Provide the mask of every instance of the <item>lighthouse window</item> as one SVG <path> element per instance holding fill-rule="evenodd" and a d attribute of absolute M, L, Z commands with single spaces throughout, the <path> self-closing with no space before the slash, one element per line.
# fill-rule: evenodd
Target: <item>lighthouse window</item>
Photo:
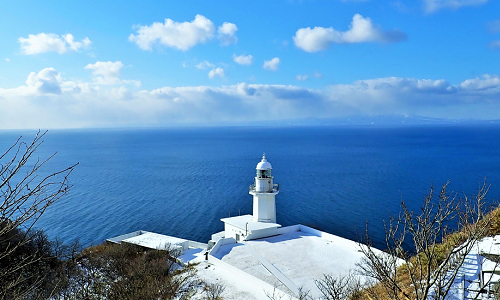
<path fill-rule="evenodd" d="M 271 178 L 271 170 L 269 169 L 265 170 L 257 170 L 257 177 L 260 178 Z"/>

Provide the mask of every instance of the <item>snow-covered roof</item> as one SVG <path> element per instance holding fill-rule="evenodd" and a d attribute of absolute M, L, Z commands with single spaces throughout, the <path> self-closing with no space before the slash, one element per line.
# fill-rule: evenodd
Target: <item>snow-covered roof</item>
<path fill-rule="evenodd" d="M 266 160 L 265 153 L 262 158 L 261 162 L 258 163 L 256 167 L 257 170 L 261 170 L 272 169 L 272 167 L 270 163 Z"/>
<path fill-rule="evenodd" d="M 271 223 L 257 222 L 253 220 L 253 216 L 251 215 L 242 215 L 244 216 L 240 216 L 220 219 L 223 221 L 223 222 L 233 226 L 241 229 L 244 230 L 248 229 L 249 231 L 253 231 L 271 228 L 276 228 L 281 227 L 281 225 L 276 223 Z"/>
<path fill-rule="evenodd" d="M 363 256 L 355 242 L 301 225 L 295 225 L 278 229 L 279 235 L 240 243 L 231 243 L 220 246 L 219 250 L 212 254 L 214 258 L 258 279 L 291 295 L 299 288 L 304 288 L 311 291 L 311 296 L 318 297 L 320 293 L 313 280 L 321 279 L 325 273 L 335 276 L 344 276 L 356 268 L 356 263 L 360 262 Z M 239 286 L 235 282 L 239 280 L 238 274 L 228 275 L 231 280 L 226 284 Z M 229 299 L 266 299 L 254 294 Z M 211 272 L 207 269 L 203 275 L 209 278 Z M 242 282 L 245 287 L 250 284 Z M 255 290 L 261 289 L 255 286 Z"/>
<path fill-rule="evenodd" d="M 178 245 L 182 243 L 187 242 L 187 240 L 169 236 L 150 232 L 144 232 L 144 233 L 121 241 L 124 242 L 141 246 L 148 248 L 155 249 L 165 249 L 167 246 L 172 245 L 170 246 Z"/>

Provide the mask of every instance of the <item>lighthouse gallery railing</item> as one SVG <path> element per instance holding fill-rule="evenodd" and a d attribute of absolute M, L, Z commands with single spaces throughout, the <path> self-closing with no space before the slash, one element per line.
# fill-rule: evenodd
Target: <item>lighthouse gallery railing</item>
<path fill-rule="evenodd" d="M 279 184 L 273 184 L 273 186 L 272 191 L 257 191 L 255 185 L 256 184 L 253 184 L 249 186 L 249 190 L 250 192 L 263 193 L 274 193 L 279 191 Z"/>

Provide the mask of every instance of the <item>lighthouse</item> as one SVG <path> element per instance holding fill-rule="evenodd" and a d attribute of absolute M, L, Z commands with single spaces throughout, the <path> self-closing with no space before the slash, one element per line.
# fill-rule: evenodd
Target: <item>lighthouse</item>
<path fill-rule="evenodd" d="M 264 154 L 261 160 L 256 167 L 256 175 L 254 180 L 254 184 L 250 185 L 249 193 L 253 196 L 253 215 L 244 215 L 220 219 L 224 224 L 224 231 L 212 235 L 211 241 L 216 241 L 222 238 L 232 238 L 237 242 L 263 238 L 279 234 L 277 229 L 282 226 L 276 223 L 276 214 L 275 197 L 279 192 L 279 186 L 273 182 L 272 170 L 272 166 L 267 160 Z"/>
<path fill-rule="evenodd" d="M 256 175 L 254 184 L 250 186 L 249 194 L 253 195 L 253 220 L 257 222 L 276 223 L 276 214 L 275 197 L 279 192 L 279 185 L 273 183 L 272 166 L 267 160 L 265 154 L 264 154 L 261 161 L 256 165 Z"/>

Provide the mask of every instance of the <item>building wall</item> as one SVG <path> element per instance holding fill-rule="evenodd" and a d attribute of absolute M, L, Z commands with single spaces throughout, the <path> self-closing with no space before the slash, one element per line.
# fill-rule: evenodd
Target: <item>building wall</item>
<path fill-rule="evenodd" d="M 277 228 L 266 228 L 268 229 L 263 229 L 251 232 L 246 239 L 246 240 L 250 240 L 262 238 L 271 236 L 278 235 Z"/>
<path fill-rule="evenodd" d="M 246 240 L 250 240 L 277 235 L 279 234 L 276 228 L 269 228 L 257 230 L 250 231 L 246 232 L 246 230 L 238 228 L 229 224 L 225 223 L 225 238 L 232 238 L 238 242 Z"/>
<path fill-rule="evenodd" d="M 233 244 L 237 242 L 232 238 L 225 238 L 218 240 L 216 243 L 209 252 L 211 256 L 212 255 L 215 256 L 219 250 L 221 246 L 228 244 Z"/>
<path fill-rule="evenodd" d="M 253 215 L 255 221 L 264 222 L 269 222 L 276 223 L 275 197 L 275 193 L 264 194 L 266 193 L 254 194 L 253 205 Z"/>
<path fill-rule="evenodd" d="M 244 228 L 243 230 L 227 223 L 225 223 L 225 231 L 224 229 L 225 234 L 225 238 L 232 238 L 236 240 L 237 241 L 242 241 L 245 239 L 246 235 L 246 231 Z"/>
<path fill-rule="evenodd" d="M 256 176 L 255 181 L 256 192 L 268 192 L 272 191 L 273 187 L 273 178 L 257 178 Z"/>

